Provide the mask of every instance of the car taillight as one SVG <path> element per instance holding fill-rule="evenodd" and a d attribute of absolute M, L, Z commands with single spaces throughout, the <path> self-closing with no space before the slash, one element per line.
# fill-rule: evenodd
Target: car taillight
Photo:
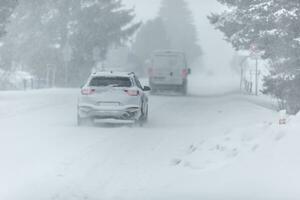
<path fill-rule="evenodd" d="M 148 70 L 148 74 L 149 76 L 153 76 L 154 72 L 153 68 L 151 66 Z"/>
<path fill-rule="evenodd" d="M 188 69 L 183 69 L 181 73 L 182 77 L 185 78 L 187 77 L 189 73 L 188 74 Z"/>
<path fill-rule="evenodd" d="M 125 92 L 130 96 L 139 96 L 140 94 L 141 93 L 137 90 L 124 90 L 124 92 Z"/>
<path fill-rule="evenodd" d="M 91 94 L 95 93 L 96 90 L 91 88 L 82 88 L 81 93 L 83 95 L 93 95 Z"/>

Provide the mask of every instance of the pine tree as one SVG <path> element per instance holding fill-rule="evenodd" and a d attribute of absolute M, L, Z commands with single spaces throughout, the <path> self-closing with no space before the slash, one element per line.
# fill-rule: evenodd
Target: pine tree
<path fill-rule="evenodd" d="M 17 0 L 1 0 L 0 3 L 0 37 L 4 35 L 6 33 L 5 30 L 5 26 L 8 21 L 8 19 L 11 15 L 13 13 L 14 9 L 17 5 Z"/>
<path fill-rule="evenodd" d="M 270 94 L 278 98 L 287 105 L 287 107 L 293 114 L 300 109 L 300 86 L 298 86 L 300 61 L 300 2 L 297 0 L 265 0 L 255 1 L 257 0 L 245 1 L 217 0 L 221 3 L 231 8 L 220 14 L 212 14 L 209 18 L 210 22 L 219 30 L 223 32 L 227 41 L 231 43 L 236 50 L 250 50 L 251 46 L 255 46 L 261 53 L 263 59 L 268 59 L 272 68 L 271 75 L 265 78 L 265 93 Z"/>
<path fill-rule="evenodd" d="M 149 59 L 152 53 L 157 50 L 160 49 L 166 49 L 170 48 L 170 42 L 168 39 L 164 24 L 161 18 L 156 18 L 156 19 L 148 21 L 147 23 L 142 26 L 137 35 L 134 43 L 132 49 L 134 53 L 139 59 L 139 64 L 143 65 L 147 59 Z"/>
<path fill-rule="evenodd" d="M 94 49 L 99 49 L 99 58 L 104 58 L 110 46 L 125 43 L 134 32 L 136 31 L 140 24 L 132 22 L 135 16 L 132 9 L 125 9 L 120 0 L 50 0 L 20 0 L 20 4 L 13 17 L 11 25 L 8 27 L 9 33 L 5 39 L 5 43 L 2 49 L 11 48 L 14 53 L 13 60 L 26 66 L 36 75 L 44 78 L 46 75 L 47 68 L 51 67 L 56 73 L 56 82 L 62 85 L 65 81 L 65 75 L 70 73 L 69 80 L 69 84 L 78 85 L 82 83 L 96 62 L 93 57 Z M 71 61 L 66 65 L 70 67 L 66 71 L 64 55 L 64 50 L 67 45 L 72 49 Z"/>
<path fill-rule="evenodd" d="M 168 38 L 170 42 L 170 47 L 174 49 L 182 51 L 186 53 L 188 58 L 189 62 L 195 61 L 202 53 L 201 48 L 198 43 L 197 31 L 193 19 L 192 14 L 189 8 L 187 3 L 183 0 L 163 0 L 160 8 L 159 15 L 162 19 L 166 29 Z"/>

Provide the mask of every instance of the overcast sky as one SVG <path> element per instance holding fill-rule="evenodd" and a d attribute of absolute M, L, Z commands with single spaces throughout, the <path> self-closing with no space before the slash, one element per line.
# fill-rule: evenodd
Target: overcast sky
<path fill-rule="evenodd" d="M 229 69 L 229 63 L 233 55 L 233 51 L 231 47 L 228 43 L 223 40 L 223 35 L 218 31 L 213 28 L 208 22 L 207 17 L 211 12 L 219 12 L 225 9 L 215 0 L 186 0 L 189 4 L 194 16 L 195 22 L 197 26 L 199 35 L 199 42 L 202 47 L 205 54 L 203 58 L 205 67 L 212 69 L 215 71 L 221 71 Z M 126 5 L 130 7 L 134 7 L 137 15 L 137 18 L 145 21 L 154 17 L 157 16 L 160 4 L 160 0 L 122 0 Z"/>

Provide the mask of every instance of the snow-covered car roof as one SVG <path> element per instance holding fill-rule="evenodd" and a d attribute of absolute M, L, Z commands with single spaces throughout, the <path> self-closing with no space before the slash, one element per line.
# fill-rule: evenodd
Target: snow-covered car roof
<path fill-rule="evenodd" d="M 92 75 L 90 76 L 95 77 L 99 76 L 112 77 L 116 77 L 114 76 L 121 77 L 130 77 L 134 76 L 134 73 L 132 72 L 120 72 L 110 71 L 106 71 L 104 72 L 96 72 L 92 73 Z"/>

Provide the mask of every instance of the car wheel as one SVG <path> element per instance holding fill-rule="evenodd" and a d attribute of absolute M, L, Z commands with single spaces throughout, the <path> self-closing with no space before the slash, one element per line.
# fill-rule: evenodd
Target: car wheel
<path fill-rule="evenodd" d="M 144 114 L 143 110 L 142 113 L 141 117 L 137 120 L 136 120 L 135 124 L 140 127 L 142 127 L 147 123 L 148 119 L 148 105 Z"/>
<path fill-rule="evenodd" d="M 146 111 L 143 117 L 144 124 L 145 123 L 147 123 L 148 122 L 149 110 L 147 105 Z"/>
<path fill-rule="evenodd" d="M 182 95 L 187 95 L 187 82 L 185 81 L 181 87 L 180 92 L 181 90 Z"/>
<path fill-rule="evenodd" d="M 78 114 L 77 117 L 77 124 L 78 126 L 82 126 L 83 124 L 83 120 Z"/>
<path fill-rule="evenodd" d="M 88 126 L 93 125 L 93 120 L 90 118 L 81 118 L 78 114 L 77 119 L 77 125 L 80 126 Z"/>

